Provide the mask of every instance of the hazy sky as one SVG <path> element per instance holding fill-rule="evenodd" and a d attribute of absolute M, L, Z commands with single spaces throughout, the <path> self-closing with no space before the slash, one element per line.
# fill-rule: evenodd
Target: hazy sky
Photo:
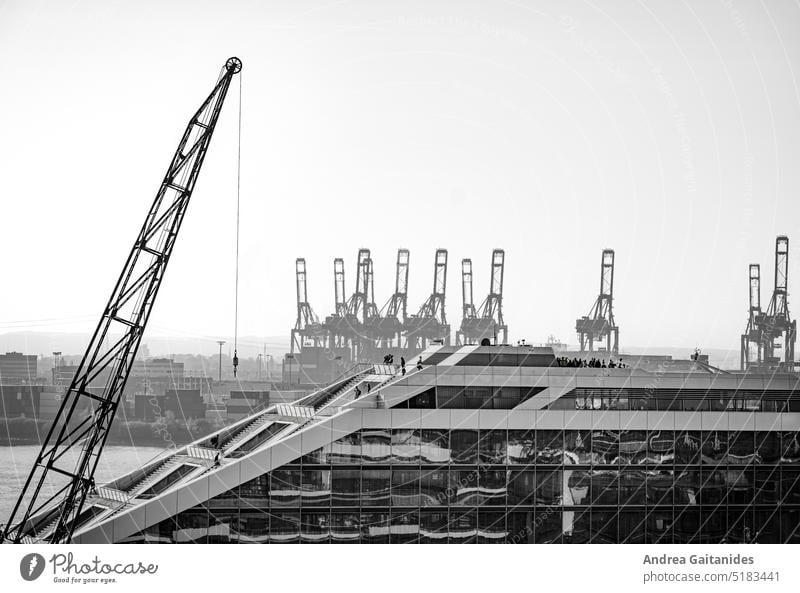
<path fill-rule="evenodd" d="M 333 309 L 332 259 L 344 256 L 351 293 L 357 248 L 372 248 L 378 306 L 390 297 L 396 248 L 411 249 L 410 306 L 415 311 L 431 290 L 434 248 L 450 249 L 448 317 L 455 328 L 460 321 L 460 259 L 474 258 L 476 301 L 487 293 L 491 248 L 506 249 L 505 314 L 513 340 L 543 341 L 549 333 L 574 344 L 574 318 L 587 312 L 598 291 L 601 249 L 612 246 L 617 254 L 615 309 L 623 346 L 667 345 L 736 348 L 747 317 L 747 264 L 761 262 L 765 303 L 770 296 L 775 235 L 790 235 L 790 306 L 800 307 L 791 290 L 800 280 L 800 90 L 800 6 L 795 1 L 455 2 L 295 1 L 287 2 L 104 2 L 0 2 L 0 194 L 2 198 L 0 329 L 89 330 L 97 321 L 189 116 L 209 92 L 227 56 L 243 59 L 242 215 L 240 334 L 287 335 L 295 317 L 294 258 L 307 258 L 310 302 L 321 317 Z M 147 333 L 208 336 L 233 334 L 237 86 L 228 97 Z"/>

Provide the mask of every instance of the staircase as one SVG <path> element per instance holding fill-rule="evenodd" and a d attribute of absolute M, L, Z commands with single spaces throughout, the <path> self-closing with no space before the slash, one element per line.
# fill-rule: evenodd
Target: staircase
<path fill-rule="evenodd" d="M 156 483 L 179 464 L 179 460 L 174 457 L 168 459 L 140 479 L 125 490 L 124 492 L 130 495 L 134 491 L 144 492 Z"/>
<path fill-rule="evenodd" d="M 237 431 L 232 432 L 220 445 L 220 449 L 227 450 L 235 447 L 244 442 L 252 435 L 262 427 L 267 424 L 273 422 L 273 418 L 267 414 L 263 414 L 240 427 Z"/>
<path fill-rule="evenodd" d="M 314 409 L 316 411 L 328 404 L 337 397 L 351 388 L 362 379 L 362 375 L 356 375 L 340 387 L 329 394 L 314 404 Z"/>

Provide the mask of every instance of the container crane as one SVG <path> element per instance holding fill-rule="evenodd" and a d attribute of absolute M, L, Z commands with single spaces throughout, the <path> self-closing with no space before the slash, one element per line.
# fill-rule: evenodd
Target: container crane
<path fill-rule="evenodd" d="M 766 311 L 756 316 L 756 323 L 762 339 L 764 364 L 774 367 L 785 367 L 789 370 L 793 370 L 794 362 L 794 352 L 796 336 L 796 322 L 791 319 L 788 307 L 788 257 L 789 241 L 788 237 L 781 235 L 776 238 L 775 257 L 775 274 L 773 294 Z M 783 355 L 778 351 L 783 349 Z"/>
<path fill-rule="evenodd" d="M 741 337 L 741 370 L 745 370 L 752 364 L 760 365 L 764 362 L 763 339 L 758 323 L 758 319 L 761 314 L 760 285 L 760 264 L 749 264 L 749 306 L 747 327 Z"/>
<path fill-rule="evenodd" d="M 606 343 L 605 351 L 611 354 L 618 355 L 619 329 L 616 325 L 613 313 L 613 291 L 615 252 L 609 248 L 602 251 L 601 268 L 600 293 L 588 315 L 582 317 L 576 320 L 576 330 L 578 334 L 581 352 L 594 351 L 594 341 L 602 343 L 604 339 Z"/>
<path fill-rule="evenodd" d="M 406 338 L 409 352 L 419 353 L 431 342 L 438 341 L 448 346 L 450 342 L 450 327 L 446 320 L 445 307 L 447 264 L 448 253 L 446 249 L 437 249 L 436 252 L 432 293 L 419 310 L 417 314 L 409 317 L 404 325 L 404 334 Z"/>
<path fill-rule="evenodd" d="M 42 541 L 68 544 L 75 529 L 92 515 L 92 509 L 84 510 L 84 504 L 94 488 L 94 475 L 147 324 L 226 96 L 234 76 L 242 70 L 242 62 L 233 56 L 226 62 L 212 91 L 190 119 L 157 193 L 77 370 L 62 400 L 56 417 L 46 436 L 2 535 L 2 540 L 16 543 Z"/>

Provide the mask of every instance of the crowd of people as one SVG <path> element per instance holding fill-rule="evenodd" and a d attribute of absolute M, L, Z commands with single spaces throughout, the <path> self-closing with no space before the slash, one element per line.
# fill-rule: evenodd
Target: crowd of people
<path fill-rule="evenodd" d="M 574 358 L 564 357 L 559 357 L 556 359 L 558 367 L 572 367 L 579 368 L 583 367 L 594 368 L 628 368 L 628 365 L 624 364 L 621 358 L 616 362 L 613 360 L 606 361 L 606 360 L 593 357 L 588 360 L 575 357 Z"/>

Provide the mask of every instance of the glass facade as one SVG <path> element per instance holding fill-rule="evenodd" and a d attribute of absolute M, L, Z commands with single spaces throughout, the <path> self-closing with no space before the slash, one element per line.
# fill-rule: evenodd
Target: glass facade
<path fill-rule="evenodd" d="M 368 429 L 353 434 L 128 538 L 126 542 L 267 543 L 586 543 L 800 543 L 800 432 L 777 432 L 552 430 Z"/>

